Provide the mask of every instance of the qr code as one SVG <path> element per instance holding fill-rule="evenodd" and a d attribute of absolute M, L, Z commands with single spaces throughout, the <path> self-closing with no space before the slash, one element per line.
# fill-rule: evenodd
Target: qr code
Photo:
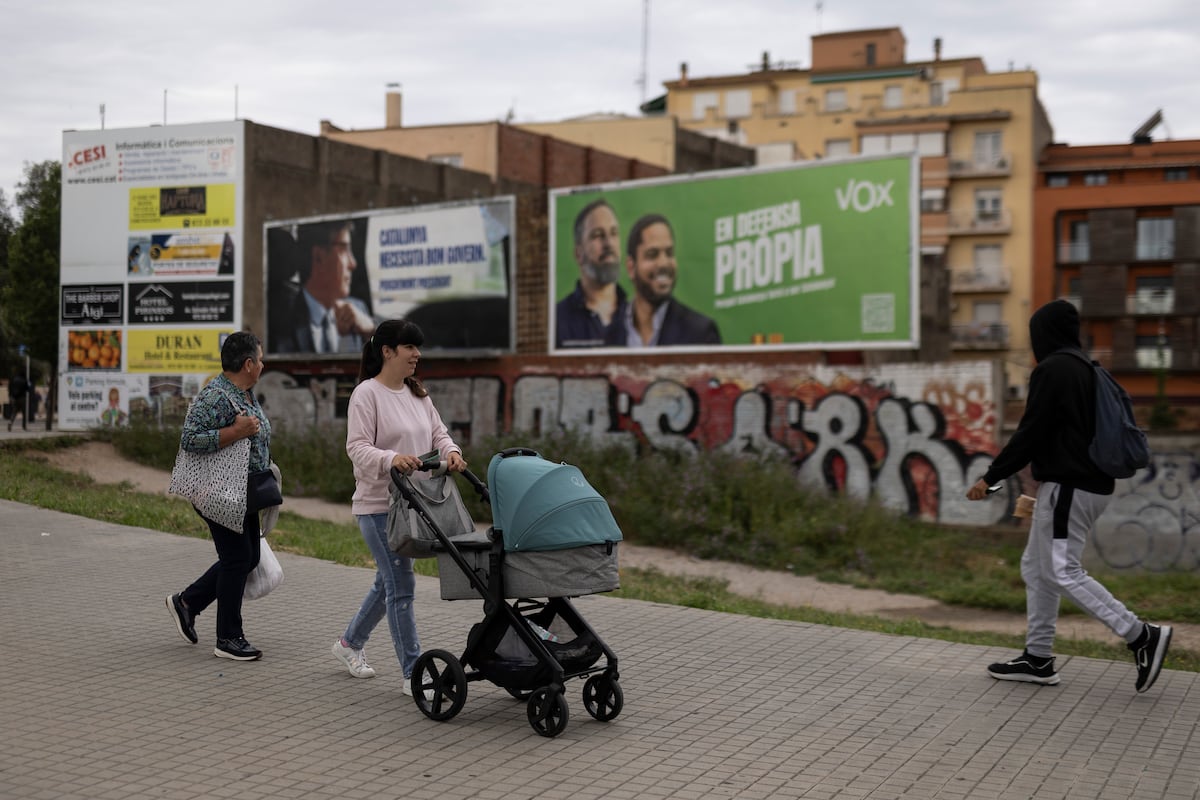
<path fill-rule="evenodd" d="M 890 294 L 866 294 L 861 297 L 861 329 L 863 334 L 881 334 L 895 332 L 895 295 Z"/>

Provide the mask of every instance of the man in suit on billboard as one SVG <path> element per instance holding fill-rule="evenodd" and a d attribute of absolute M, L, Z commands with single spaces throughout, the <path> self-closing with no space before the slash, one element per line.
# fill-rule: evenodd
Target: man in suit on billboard
<path fill-rule="evenodd" d="M 626 345 L 633 347 L 709 344 L 721 344 L 721 337 L 715 321 L 675 300 L 673 295 L 677 274 L 674 233 L 667 219 L 659 214 L 648 214 L 637 220 L 630 231 L 627 242 L 627 271 L 635 291 L 626 313 Z"/>
<path fill-rule="evenodd" d="M 272 305 L 283 305 L 272 309 L 272 317 L 283 322 L 276 326 L 271 353 L 360 354 L 364 340 L 374 331 L 375 323 L 365 303 L 350 294 L 351 279 L 357 264 L 352 248 L 353 220 L 334 220 L 303 225 L 299 228 L 298 243 L 300 288 L 290 287 L 284 297 L 271 297 Z"/>
<path fill-rule="evenodd" d="M 620 234 L 617 216 L 606 200 L 598 199 L 585 206 L 576 217 L 574 224 L 574 255 L 581 272 L 573 291 L 558 302 L 555 310 L 556 348 L 568 348 L 624 345 L 624 316 L 627 299 L 624 291 L 617 283 L 620 266 Z"/>

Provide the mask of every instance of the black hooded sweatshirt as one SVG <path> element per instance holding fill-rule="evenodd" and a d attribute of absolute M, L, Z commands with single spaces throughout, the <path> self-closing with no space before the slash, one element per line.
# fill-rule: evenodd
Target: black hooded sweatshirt
<path fill-rule="evenodd" d="M 1065 348 L 1082 352 L 1079 336 L 1080 323 L 1077 309 L 1066 300 L 1055 300 L 1039 308 L 1030 319 L 1030 340 L 1037 364 L 1030 376 L 1026 406 L 1017 430 L 992 463 L 983 479 L 990 485 L 1012 476 L 1030 463 L 1033 478 L 1039 482 L 1054 482 L 1102 495 L 1112 495 L 1115 482 L 1092 463 L 1087 453 L 1095 428 L 1095 374 L 1089 365 L 1073 355 L 1055 352 Z"/>

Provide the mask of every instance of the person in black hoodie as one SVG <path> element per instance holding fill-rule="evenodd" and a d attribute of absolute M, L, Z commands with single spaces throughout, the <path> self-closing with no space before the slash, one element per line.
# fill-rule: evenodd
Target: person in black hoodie
<path fill-rule="evenodd" d="M 1137 669 L 1136 692 L 1146 692 L 1157 679 L 1171 639 L 1172 628 L 1143 622 L 1082 568 L 1081 557 L 1089 532 L 1107 505 L 1114 490 L 1114 479 L 1095 466 L 1086 454 L 1095 429 L 1095 374 L 1087 362 L 1061 350 L 1082 351 L 1078 310 L 1066 300 L 1055 300 L 1039 308 L 1029 320 L 1030 341 L 1037 364 L 1030 376 L 1026 406 L 1018 428 L 984 474 L 969 490 L 966 498 L 979 501 L 988 495 L 988 489 L 1029 465 L 1039 487 L 1028 542 L 1021 561 L 1021 573 L 1026 585 L 1028 626 L 1025 651 L 1015 659 L 988 666 L 992 678 L 1052 685 L 1059 683 L 1052 651 L 1061 596 L 1066 596 L 1125 640 L 1135 659 Z"/>

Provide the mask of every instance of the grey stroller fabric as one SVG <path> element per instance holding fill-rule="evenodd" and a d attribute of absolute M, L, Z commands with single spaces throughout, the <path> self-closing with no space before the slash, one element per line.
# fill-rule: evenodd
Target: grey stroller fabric
<path fill-rule="evenodd" d="M 573 597 L 619 589 L 618 546 L 616 542 L 552 551 L 504 552 L 502 566 L 505 598 L 560 597 Z M 438 562 L 441 599 L 448 600 L 480 599 L 480 595 L 448 553 L 438 552 Z M 489 583 L 489 550 L 480 546 L 491 540 L 486 533 L 453 538 L 453 542 L 472 569 L 485 583 Z"/>

